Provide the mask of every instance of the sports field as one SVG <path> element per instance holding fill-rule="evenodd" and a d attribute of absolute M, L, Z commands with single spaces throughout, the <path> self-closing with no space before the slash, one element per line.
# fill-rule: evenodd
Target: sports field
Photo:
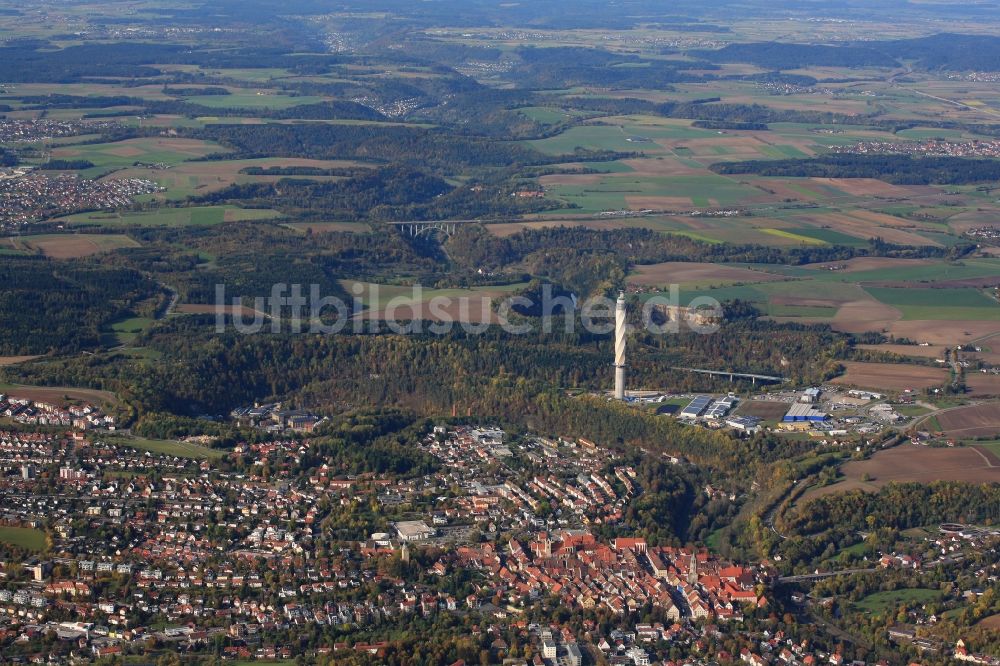
<path fill-rule="evenodd" d="M 36 551 L 41 551 L 45 549 L 46 545 L 46 534 L 39 529 L 15 527 L 0 526 L 0 543 L 4 543 L 19 547 L 27 550 Z"/>
<path fill-rule="evenodd" d="M 779 421 L 788 411 L 790 407 L 789 403 L 772 401 L 758 400 L 744 400 L 739 405 L 737 409 L 737 413 L 742 416 L 754 416 L 762 419 L 766 421 Z"/>

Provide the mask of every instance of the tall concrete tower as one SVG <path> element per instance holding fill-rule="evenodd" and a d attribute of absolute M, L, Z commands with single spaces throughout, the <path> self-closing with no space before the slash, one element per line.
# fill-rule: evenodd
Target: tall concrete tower
<path fill-rule="evenodd" d="M 616 303 L 615 350 L 615 398 L 619 400 L 625 400 L 625 362 L 626 334 L 627 330 L 625 297 L 622 291 Z"/>

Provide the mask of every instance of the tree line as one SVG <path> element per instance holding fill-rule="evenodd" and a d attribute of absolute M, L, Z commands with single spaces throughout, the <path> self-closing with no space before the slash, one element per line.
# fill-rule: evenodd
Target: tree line
<path fill-rule="evenodd" d="M 712 164 L 710 168 L 717 173 L 729 175 L 748 174 L 769 177 L 872 178 L 899 185 L 960 185 L 995 181 L 1000 180 L 1000 160 L 943 156 L 916 157 L 908 155 L 893 155 L 828 154 L 807 159 L 755 160 Z"/>

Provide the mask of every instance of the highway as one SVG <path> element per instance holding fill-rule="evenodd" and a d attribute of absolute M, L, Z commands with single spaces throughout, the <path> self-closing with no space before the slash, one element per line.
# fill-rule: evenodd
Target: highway
<path fill-rule="evenodd" d="M 755 381 L 760 380 L 760 381 L 783 382 L 789 381 L 786 378 L 778 376 L 772 376 L 759 374 L 724 371 L 675 366 L 671 369 L 717 376 L 728 376 L 731 380 L 735 377 L 745 378 L 749 378 Z"/>

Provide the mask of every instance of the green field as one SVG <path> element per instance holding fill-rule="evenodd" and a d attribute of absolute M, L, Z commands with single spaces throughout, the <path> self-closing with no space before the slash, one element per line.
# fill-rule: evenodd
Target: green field
<path fill-rule="evenodd" d="M 832 318 L 842 303 L 872 298 L 901 310 L 907 319 L 1000 321 L 1000 305 L 984 291 L 973 287 L 951 288 L 901 288 L 868 286 L 869 282 L 915 281 L 912 276 L 920 275 L 929 281 L 961 279 L 1000 274 L 1000 265 L 995 259 L 975 259 L 956 265 L 944 261 L 855 272 L 822 270 L 808 267 L 759 264 L 733 264 L 795 279 L 782 281 L 732 285 L 709 288 L 681 288 L 682 303 L 703 295 L 721 301 L 740 299 L 754 303 L 767 315 L 781 317 Z M 805 296 L 811 299 L 830 303 L 786 304 L 779 300 Z M 723 279 L 713 283 L 724 286 Z"/>
<path fill-rule="evenodd" d="M 611 161 L 607 162 L 590 162 L 586 164 L 586 168 L 591 171 L 599 173 L 630 173 L 635 171 L 633 167 L 621 161 Z"/>
<path fill-rule="evenodd" d="M 172 440 L 163 440 L 133 437 L 119 437 L 115 436 L 107 438 L 107 442 L 120 446 L 138 449 L 166 455 L 199 460 L 204 459 L 218 459 L 224 457 L 226 452 L 180 441 Z"/>
<path fill-rule="evenodd" d="M 904 416 L 913 417 L 922 416 L 932 411 L 919 405 L 898 405 L 894 407 L 894 411 Z"/>
<path fill-rule="evenodd" d="M 935 601 L 941 598 L 941 593 L 936 590 L 917 588 L 903 589 L 892 591 L 879 592 L 868 596 L 853 604 L 854 609 L 870 613 L 882 613 L 891 611 L 900 605 L 921 605 Z"/>
<path fill-rule="evenodd" d="M 292 72 L 283 68 L 224 68 L 220 69 L 208 68 L 203 68 L 196 65 L 172 65 L 170 69 L 193 72 L 201 71 L 210 76 L 222 77 L 258 83 L 267 82 L 274 79 L 291 76 Z"/>
<path fill-rule="evenodd" d="M 122 345 L 129 345 L 133 343 L 139 334 L 151 327 L 155 321 L 151 318 L 139 317 L 134 317 L 112 323 L 111 327 L 115 335 L 117 342 Z"/>
<path fill-rule="evenodd" d="M 903 314 L 903 319 L 916 320 L 963 320 L 1000 321 L 1000 304 L 977 288 L 936 289 L 922 288 L 893 288 L 865 287 L 866 291 L 879 301 L 899 309 Z"/>
<path fill-rule="evenodd" d="M 280 216 L 280 212 L 269 209 L 246 209 L 229 205 L 217 206 L 162 208 L 146 212 L 124 212 L 120 213 L 104 212 L 83 213 L 69 216 L 58 220 L 73 225 L 126 226 L 130 225 L 145 226 L 180 226 L 213 225 L 228 221 L 241 221 L 270 219 Z"/>
<path fill-rule="evenodd" d="M 166 137 L 133 138 L 116 142 L 66 146 L 54 149 L 51 154 L 54 159 L 88 160 L 95 166 L 78 172 L 85 177 L 97 177 L 114 170 L 132 167 L 137 163 L 173 166 L 188 160 L 219 152 L 225 152 L 224 148 L 212 142 L 193 139 Z"/>
<path fill-rule="evenodd" d="M 1000 260 L 996 259 L 977 258 L 964 260 L 958 263 L 953 263 L 946 261 L 936 261 L 930 264 L 918 263 L 907 266 L 896 266 L 865 271 L 846 273 L 835 271 L 818 271 L 814 279 L 830 281 L 875 282 L 889 282 L 898 281 L 931 283 L 949 280 L 974 279 L 1000 275 Z"/>
<path fill-rule="evenodd" d="M 789 305 L 768 303 L 763 309 L 764 313 L 769 316 L 776 317 L 797 317 L 820 318 L 831 318 L 836 315 L 838 308 L 831 306 L 809 306 Z"/>
<path fill-rule="evenodd" d="M 804 237 L 810 239 L 814 239 L 823 243 L 835 245 L 842 245 L 852 247 L 864 247 L 868 245 L 867 241 L 856 237 L 829 229 L 811 227 L 813 228 L 799 228 L 789 229 L 786 231 L 800 237 Z"/>
<path fill-rule="evenodd" d="M 647 137 L 645 128 L 635 132 L 628 131 L 635 127 L 626 128 L 616 125 L 585 125 L 572 128 L 553 137 L 526 142 L 528 145 L 544 153 L 553 155 L 570 154 L 578 149 L 595 150 L 604 150 L 624 152 L 646 152 L 661 153 L 666 152 L 655 143 L 634 141 L 638 137 Z"/>
<path fill-rule="evenodd" d="M 579 112 L 568 112 L 558 108 L 548 107 L 522 107 L 517 111 L 534 121 L 543 124 L 555 124 L 569 120 L 579 116 Z"/>
<path fill-rule="evenodd" d="M 310 229 L 314 233 L 318 234 L 336 232 L 341 232 L 364 233 L 371 231 L 373 226 L 366 222 L 296 222 L 284 223 L 281 226 L 303 233 L 307 233 Z"/>
<path fill-rule="evenodd" d="M 857 285 L 849 283 L 826 283 L 817 281 L 793 280 L 787 281 L 753 284 L 705 290 L 680 291 L 683 298 L 692 298 L 698 296 L 710 296 L 720 300 L 739 299 L 760 302 L 767 302 L 774 296 L 799 296 L 807 292 L 810 298 L 845 302 L 862 298 L 865 293 Z"/>
<path fill-rule="evenodd" d="M 752 189 L 727 178 L 710 173 L 704 175 L 665 177 L 626 174 L 610 174 L 597 182 L 584 185 L 570 184 L 555 184 L 548 187 L 551 197 L 561 199 L 577 206 L 572 212 L 591 213 L 629 208 L 627 197 L 666 197 L 689 200 L 691 207 L 702 208 L 713 206 L 733 206 L 754 193 Z M 824 244 L 813 239 L 804 239 L 815 244 Z M 732 228 L 736 223 L 728 222 L 725 226 Z"/>
<path fill-rule="evenodd" d="M 757 148 L 764 156 L 777 159 L 794 158 L 804 158 L 809 156 L 805 153 L 793 146 L 787 145 L 764 145 Z"/>
<path fill-rule="evenodd" d="M 296 106 L 323 102 L 325 98 L 310 96 L 293 96 L 274 94 L 269 92 L 258 94 L 249 92 L 226 95 L 203 95 L 184 98 L 186 102 L 212 108 L 228 108 L 284 109 Z"/>
<path fill-rule="evenodd" d="M 714 138 L 720 136 L 717 131 L 693 127 L 691 120 L 666 118 L 657 116 L 633 115 L 612 118 L 607 121 L 619 124 L 630 134 L 646 137 L 652 139 L 676 139 L 681 140 Z"/>
<path fill-rule="evenodd" d="M 0 526 L 0 542 L 13 545 L 25 549 L 35 551 L 43 551 L 46 547 L 46 534 L 39 529 L 14 527 Z"/>
<path fill-rule="evenodd" d="M 705 540 L 705 545 L 711 550 L 717 552 L 719 551 L 722 541 L 723 532 L 725 528 L 721 528 L 713 531 Z"/>
<path fill-rule="evenodd" d="M 818 238 L 802 235 L 785 230 L 769 228 L 764 228 L 760 230 L 767 234 L 781 238 L 791 240 L 804 245 L 827 245 L 826 241 Z"/>

